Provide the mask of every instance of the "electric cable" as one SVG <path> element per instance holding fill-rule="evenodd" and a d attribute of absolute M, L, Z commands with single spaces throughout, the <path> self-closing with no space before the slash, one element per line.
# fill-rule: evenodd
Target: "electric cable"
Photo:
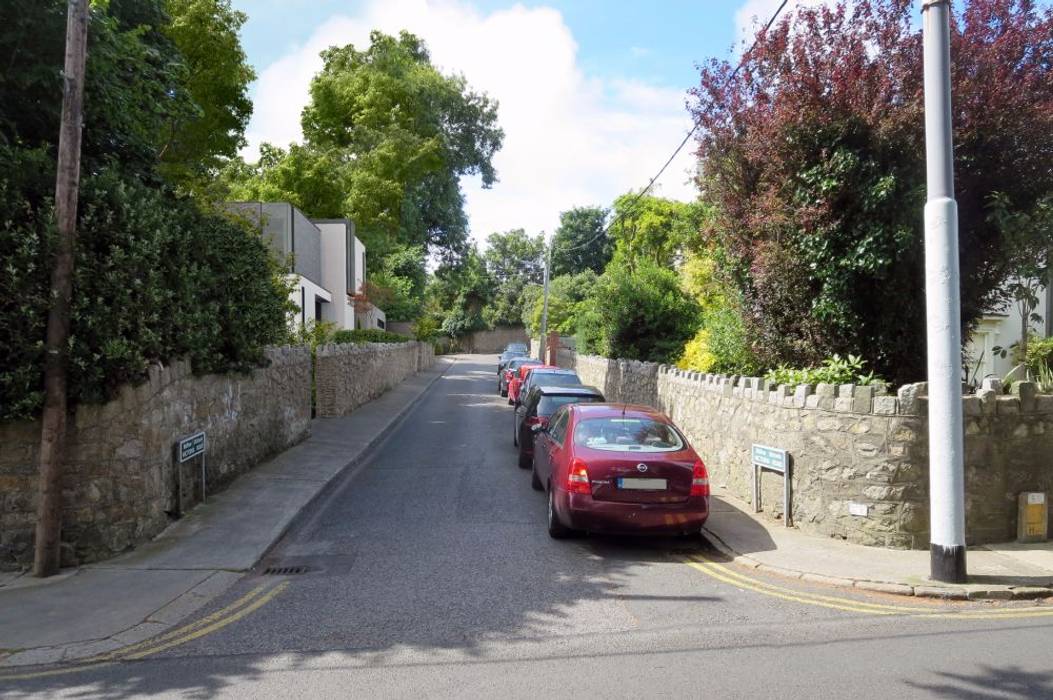
<path fill-rule="evenodd" d="M 698 123 L 696 122 L 667 160 L 648 183 L 614 219 L 592 238 L 584 243 L 567 248 L 559 248 L 560 252 L 568 252 L 586 247 L 607 234 L 614 225 L 636 206 L 640 199 L 647 193 L 676 157 L 698 129 Z M 776 19 L 787 4 L 788 0 L 783 0 L 758 35 L 767 33 Z M 757 46 L 757 37 L 755 37 L 754 42 L 745 53 L 728 79 L 729 83 L 733 81 L 744 64 L 744 59 Z M 555 247 L 549 245 L 549 260 Z"/>

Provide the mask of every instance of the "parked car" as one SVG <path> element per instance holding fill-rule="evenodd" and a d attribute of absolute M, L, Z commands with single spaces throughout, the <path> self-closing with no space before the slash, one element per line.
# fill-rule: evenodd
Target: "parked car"
<path fill-rule="evenodd" d="M 514 350 L 510 351 L 506 350 L 498 356 L 497 374 L 501 375 L 504 369 L 511 360 L 517 358 L 526 357 L 528 353 L 525 351 Z"/>
<path fill-rule="evenodd" d="M 535 425 L 546 426 L 552 414 L 563 405 L 588 402 L 601 402 L 605 400 L 602 392 L 594 387 L 584 386 L 567 387 L 563 386 L 551 386 L 543 384 L 532 388 L 513 414 L 513 442 L 518 448 L 518 464 L 521 469 L 530 469 L 532 464 L 534 435 L 530 428 Z"/>
<path fill-rule="evenodd" d="M 498 382 L 498 392 L 503 397 L 508 396 L 509 386 L 513 378 L 521 367 L 528 366 L 540 366 L 544 364 L 542 361 L 532 358 L 526 357 L 516 357 L 508 361 L 503 371 L 499 373 Z"/>
<path fill-rule="evenodd" d="M 620 533 L 696 534 L 708 518 L 710 489 L 706 467 L 683 435 L 668 418 L 653 408 L 628 405 L 577 403 L 558 408 L 547 427 L 533 426 L 536 437 L 531 486 L 548 492 L 547 530 L 553 538 L 563 538 L 577 531 Z"/>
<path fill-rule="evenodd" d="M 503 352 L 519 352 L 523 354 L 528 354 L 529 350 L 528 345 L 524 343 L 508 343 L 505 348 Z"/>
<path fill-rule="evenodd" d="M 518 397 L 521 387 L 531 371 L 536 368 L 555 368 L 554 366 L 543 364 L 536 365 L 528 364 L 521 365 L 511 376 L 508 383 L 508 391 L 507 395 L 509 404 L 514 405 Z"/>
<path fill-rule="evenodd" d="M 515 396 L 509 393 L 510 403 L 518 407 L 531 388 L 541 383 L 553 386 L 577 386 L 582 384 L 581 380 L 573 370 L 547 365 L 529 368 L 517 388 Z"/>

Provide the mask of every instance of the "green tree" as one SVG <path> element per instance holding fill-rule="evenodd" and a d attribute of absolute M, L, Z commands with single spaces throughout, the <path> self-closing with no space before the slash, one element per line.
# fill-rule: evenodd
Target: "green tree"
<path fill-rule="evenodd" d="M 439 320 L 444 333 L 452 337 L 488 327 L 484 315 L 484 309 L 494 298 L 495 283 L 488 271 L 483 257 L 473 244 L 464 257 L 454 263 L 440 265 L 429 281 L 426 289 L 424 307 L 429 314 Z"/>
<path fill-rule="evenodd" d="M 543 278 L 544 252 L 544 237 L 540 234 L 531 238 L 523 229 L 515 229 L 504 233 L 492 233 L 487 240 L 487 249 L 483 257 L 487 268 L 495 280 L 499 283 L 517 279 L 530 283 L 540 283 Z"/>
<path fill-rule="evenodd" d="M 383 308 L 388 319 L 394 321 L 407 321 L 415 319 L 420 315 L 427 277 L 423 264 L 426 253 L 423 246 L 399 246 L 392 250 L 370 270 L 367 282 L 374 293 L 378 290 L 386 295 L 384 301 L 376 300 L 376 304 Z"/>
<path fill-rule="evenodd" d="M 577 338 L 581 351 L 610 357 L 671 363 L 680 355 L 685 343 L 699 328 L 699 308 L 695 301 L 683 293 L 676 273 L 643 256 L 632 269 L 627 262 L 616 258 L 598 279 L 579 317 Z"/>
<path fill-rule="evenodd" d="M 528 236 L 522 228 L 502 233 L 495 233 L 488 236 L 487 249 L 483 257 L 487 270 L 495 285 L 493 298 L 484 311 L 484 318 L 488 325 L 515 325 L 520 323 L 523 314 L 524 292 L 529 285 L 541 283 L 543 276 L 544 238 L 540 234 L 534 237 Z"/>
<path fill-rule="evenodd" d="M 244 132 L 252 112 L 252 104 L 248 96 L 248 86 L 256 77 L 245 56 L 238 34 L 247 17 L 244 13 L 233 10 L 229 0 L 167 0 L 165 7 L 170 18 L 163 31 L 182 55 L 184 69 L 181 83 L 196 107 L 190 118 L 171 123 L 168 137 L 160 149 L 161 171 L 170 181 L 195 189 L 204 187 L 203 179 L 221 166 L 222 160 L 235 157 L 239 148 L 245 145 Z"/>
<path fill-rule="evenodd" d="M 504 137 L 497 123 L 497 104 L 486 95 L 471 90 L 463 76 L 442 74 L 433 64 L 422 40 L 404 31 L 395 37 L 374 31 L 364 51 L 352 46 L 332 47 L 323 52 L 324 66 L 311 82 L 310 102 L 301 115 L 305 143 L 284 149 L 264 145 L 258 165 L 233 162 L 223 171 L 219 188 L 234 198 L 288 199 L 312 216 L 340 216 L 352 219 L 370 254 L 371 266 L 386 276 L 385 284 L 419 295 L 416 300 L 402 299 L 399 314 L 423 302 L 421 284 L 394 281 L 383 260 L 407 248 L 423 247 L 449 272 L 471 255 L 460 177 L 479 174 L 485 188 L 497 180 L 492 160 Z M 424 271 L 424 257 L 419 260 L 419 272 L 409 277 L 418 278 Z"/>
<path fill-rule="evenodd" d="M 340 178 L 334 176 L 343 166 L 334 153 L 319 150 L 295 144 L 285 150 L 263 143 L 258 163 L 248 164 L 239 159 L 231 160 L 220 173 L 220 188 L 224 199 L 236 201 L 288 201 L 316 218 L 339 218 L 344 216 L 343 206 L 344 190 Z"/>
<path fill-rule="evenodd" d="M 592 270 L 587 269 L 582 272 L 552 278 L 550 282 L 549 302 L 547 322 L 549 330 L 564 335 L 573 335 L 577 328 L 578 319 L 584 311 L 583 305 L 589 298 L 596 284 L 597 276 Z M 523 296 L 523 322 L 528 328 L 531 335 L 536 337 L 540 332 L 541 319 L 543 311 L 543 291 L 540 286 L 534 285 L 525 290 Z"/>
<path fill-rule="evenodd" d="M 578 273 L 589 269 L 597 274 L 601 274 L 613 255 L 613 245 L 610 237 L 605 230 L 610 210 L 602 207 L 578 207 L 560 213 L 560 226 L 555 231 L 552 242 L 552 276 L 558 276 Z"/>
<path fill-rule="evenodd" d="M 311 101 L 303 113 L 302 123 L 306 145 L 318 150 L 333 149 L 348 166 L 339 173 L 345 190 L 344 213 L 376 237 L 385 236 L 406 244 L 425 244 L 439 249 L 463 247 L 466 233 L 463 215 L 463 200 L 456 178 L 478 173 L 485 188 L 497 180 L 491 161 L 504 136 L 497 124 L 497 106 L 488 96 L 471 91 L 462 75 L 443 75 L 431 63 L 429 54 L 421 39 L 405 31 L 394 37 L 373 31 L 368 49 L 358 50 L 353 46 L 333 47 L 323 52 L 323 67 L 310 84 Z"/>
<path fill-rule="evenodd" d="M 696 241 L 704 216 L 704 207 L 697 203 L 690 204 L 648 195 L 639 198 L 633 192 L 618 196 L 614 204 L 614 222 L 610 231 L 615 247 L 615 254 L 625 260 L 630 267 L 634 267 L 639 260 L 646 259 L 666 268 L 675 267 L 681 260 L 685 246 Z"/>
<path fill-rule="evenodd" d="M 144 379 L 148 363 L 189 356 L 196 373 L 249 368 L 261 360 L 263 345 L 284 341 L 289 294 L 283 272 L 257 235 L 198 205 L 194 200 L 174 194 L 160 173 L 160 155 L 175 126 L 188 123 L 200 110 L 187 86 L 186 59 L 165 32 L 168 20 L 163 0 L 113 0 L 91 4 L 78 226 L 69 354 L 70 402 L 105 401 L 119 384 Z M 43 374 L 43 335 L 49 300 L 56 151 L 61 103 L 66 4 L 60 0 L 13 0 L 0 4 L 0 65 L 6 66 L 0 86 L 0 265 L 0 419 L 31 416 L 39 409 Z"/>

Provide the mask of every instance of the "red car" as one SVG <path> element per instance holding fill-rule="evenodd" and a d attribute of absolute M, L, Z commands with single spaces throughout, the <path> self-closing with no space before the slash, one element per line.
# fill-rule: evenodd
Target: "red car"
<path fill-rule="evenodd" d="M 520 391 L 527 377 L 532 370 L 540 367 L 556 369 L 559 367 L 543 364 L 539 362 L 538 364 L 525 364 L 520 366 L 518 370 L 514 373 L 508 384 L 507 396 L 509 405 L 514 405 L 518 399 Z"/>
<path fill-rule="evenodd" d="M 548 533 L 554 538 L 565 538 L 576 530 L 616 533 L 697 534 L 708 518 L 710 489 L 706 467 L 684 437 L 666 416 L 649 407 L 616 404 L 578 403 L 561 407 L 554 413 L 547 428 L 533 427 L 535 438 L 532 486 L 548 493 Z"/>

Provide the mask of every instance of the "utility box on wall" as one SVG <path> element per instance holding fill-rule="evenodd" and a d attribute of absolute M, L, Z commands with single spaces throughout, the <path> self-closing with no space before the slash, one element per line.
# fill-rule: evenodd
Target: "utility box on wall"
<path fill-rule="evenodd" d="M 1018 495 L 1018 532 L 1017 541 L 1022 542 L 1045 542 L 1048 537 L 1048 503 L 1044 492 L 1025 492 Z"/>

